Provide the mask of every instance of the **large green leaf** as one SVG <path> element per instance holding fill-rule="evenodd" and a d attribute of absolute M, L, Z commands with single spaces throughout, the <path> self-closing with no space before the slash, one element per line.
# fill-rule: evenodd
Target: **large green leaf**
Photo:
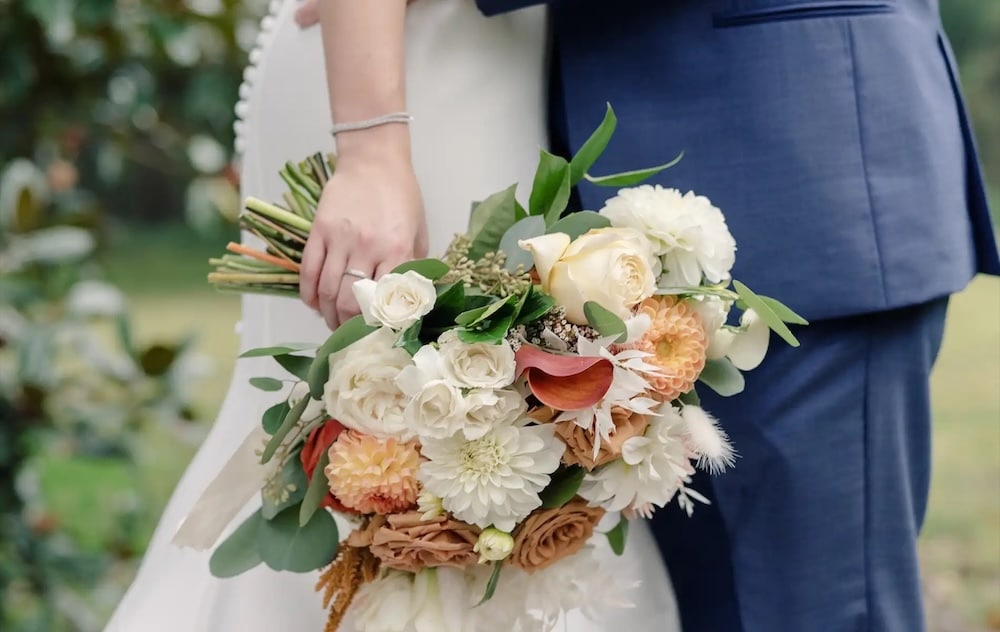
<path fill-rule="evenodd" d="M 578 466 L 569 466 L 553 475 L 550 484 L 540 493 L 543 508 L 557 508 L 563 506 L 575 497 L 583 481 L 586 471 Z"/>
<path fill-rule="evenodd" d="M 745 387 L 745 381 L 741 372 L 726 358 L 714 360 L 708 360 L 698 379 L 721 396 L 733 396 L 743 391 Z"/>
<path fill-rule="evenodd" d="M 299 509 L 292 507 L 280 513 L 273 519 L 262 523 L 259 530 L 258 539 L 260 555 L 265 564 L 274 570 L 304 573 L 318 569 L 330 563 L 336 555 L 339 544 L 339 534 L 335 520 L 328 512 L 322 511 L 316 512 L 305 525 L 299 525 Z"/>
<path fill-rule="evenodd" d="M 754 310 L 767 325 L 787 343 L 793 347 L 799 347 L 799 342 L 782 320 L 772 309 L 769 305 L 745 285 L 738 281 L 734 281 L 733 285 L 741 299 L 748 307 Z"/>
<path fill-rule="evenodd" d="M 268 520 L 273 519 L 277 514 L 293 505 L 297 505 L 304 498 L 309 481 L 306 477 L 301 462 L 297 452 L 288 458 L 278 475 L 280 480 L 280 484 L 289 494 L 283 499 L 273 499 L 267 494 L 262 494 L 262 507 L 261 511 L 264 518 Z"/>
<path fill-rule="evenodd" d="M 264 521 L 260 509 L 253 514 L 230 535 L 227 539 L 217 546 L 209 560 L 209 570 L 213 576 L 221 578 L 232 578 L 257 566 L 263 561 L 260 554 L 258 544 L 260 528 Z"/>
<path fill-rule="evenodd" d="M 605 150 L 617 126 L 617 119 L 611 105 L 608 103 L 605 115 L 601 123 L 573 157 L 570 163 L 570 180 L 572 185 L 577 184 Z"/>
<path fill-rule="evenodd" d="M 583 176 L 587 181 L 598 186 L 613 187 L 630 187 L 641 183 L 649 178 L 654 176 L 671 167 L 675 166 L 683 157 L 683 152 L 673 160 L 665 164 L 650 168 L 636 170 L 596 177 L 588 175 Z"/>
<path fill-rule="evenodd" d="M 396 267 L 392 272 L 402 274 L 409 271 L 414 271 L 428 279 L 433 281 L 439 279 L 444 276 L 450 271 L 450 267 L 445 263 L 439 259 L 433 258 L 425 258 L 406 262 Z"/>
<path fill-rule="evenodd" d="M 516 270 L 519 265 L 525 270 L 529 270 L 533 265 L 532 254 L 520 247 L 519 241 L 534 238 L 547 232 L 544 218 L 539 216 L 528 216 L 518 221 L 506 231 L 500 243 L 500 249 L 506 254 L 505 268 L 510 271 Z"/>
<path fill-rule="evenodd" d="M 482 228 L 473 234 L 473 239 L 468 255 L 470 259 L 477 260 L 483 257 L 486 253 L 495 251 L 499 249 L 501 239 L 508 229 L 517 221 L 516 210 L 517 205 L 515 196 L 517 185 L 515 184 L 502 191 L 490 196 L 476 207 L 473 212 L 473 218 L 482 217 Z"/>
<path fill-rule="evenodd" d="M 603 337 L 615 336 L 615 342 L 624 342 L 627 337 L 627 328 L 623 320 L 596 302 L 592 301 L 587 301 L 584 305 L 584 313 L 589 325 L 595 329 Z"/>
<path fill-rule="evenodd" d="M 779 301 L 773 298 L 761 295 L 757 295 L 783 322 L 798 325 L 809 325 L 808 321 Z"/>
<path fill-rule="evenodd" d="M 540 154 L 539 166 L 536 172 L 529 201 L 529 215 L 545 217 L 546 226 L 555 223 L 566 208 L 569 199 L 571 188 L 569 163 L 563 158 L 542 150 Z"/>
<path fill-rule="evenodd" d="M 547 229 L 546 233 L 565 233 L 573 240 L 591 230 L 596 229 L 609 227 L 612 223 L 606 217 L 598 213 L 591 211 L 583 211 L 570 214 L 556 222 Z"/>
<path fill-rule="evenodd" d="M 617 525 L 610 531 L 606 534 L 610 547 L 615 554 L 620 556 L 624 553 L 629 527 L 629 521 L 622 515 Z"/>
<path fill-rule="evenodd" d="M 265 448 L 261 457 L 261 463 L 264 464 L 268 463 L 293 427 L 298 423 L 311 400 L 307 397 L 302 397 L 289 411 L 286 415 L 277 431 L 271 436 Z"/>
<path fill-rule="evenodd" d="M 330 355 L 339 351 L 377 330 L 379 328 L 365 324 L 364 318 L 359 315 L 342 324 L 317 351 L 315 359 L 308 372 L 307 379 L 312 397 L 318 399 L 322 398 L 324 386 L 329 378 L 329 363 Z"/>
<path fill-rule="evenodd" d="M 282 354 L 273 356 L 274 360 L 287 371 L 301 380 L 307 380 L 309 370 L 315 359 L 310 357 L 286 354 Z"/>
<path fill-rule="evenodd" d="M 328 451 L 323 451 L 313 473 L 304 497 L 300 506 L 299 517 L 299 522 L 300 526 L 306 525 L 318 509 L 329 490 L 328 481 L 324 471 L 329 462 L 329 455 Z"/>

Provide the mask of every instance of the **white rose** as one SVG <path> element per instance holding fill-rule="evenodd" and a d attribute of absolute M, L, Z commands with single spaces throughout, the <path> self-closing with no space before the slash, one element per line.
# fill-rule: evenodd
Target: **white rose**
<path fill-rule="evenodd" d="M 639 231 L 652 242 L 655 255 L 662 259 L 663 273 L 660 282 L 661 287 L 694 287 L 700 285 L 704 277 L 711 283 L 718 283 L 729 279 L 729 273 L 735 261 L 736 244 L 727 226 L 724 215 L 708 198 L 689 192 L 682 195 L 677 189 L 667 189 L 660 186 L 644 185 L 620 190 L 617 196 L 607 201 L 600 213 L 611 221 L 613 226 L 629 227 Z"/>
<path fill-rule="evenodd" d="M 450 330 L 439 338 L 441 363 L 440 368 L 445 378 L 456 386 L 464 388 L 502 388 L 511 385 L 515 378 L 516 367 L 514 351 L 506 339 L 499 344 L 478 343 L 468 344 L 461 341 L 454 330 Z"/>
<path fill-rule="evenodd" d="M 565 308 L 567 320 L 576 324 L 587 324 L 583 304 L 592 300 L 624 319 L 631 315 L 633 307 L 654 293 L 659 265 L 653 254 L 650 242 L 639 232 L 630 228 L 605 228 L 592 230 L 573 241 L 565 234 L 555 233 L 521 241 L 520 245 L 532 254 L 543 289 Z"/>
<path fill-rule="evenodd" d="M 445 380 L 435 380 L 425 384 L 421 390 L 408 404 L 405 410 L 408 425 L 419 437 L 444 438 L 461 431 L 464 425 L 466 409 L 464 398 L 458 389 Z"/>
<path fill-rule="evenodd" d="M 435 287 L 432 281 L 412 270 L 401 274 L 391 273 L 385 275 L 377 281 L 366 279 L 355 282 L 352 288 L 366 323 L 370 325 L 383 325 L 397 331 L 411 326 L 432 310 L 437 296 Z"/>
<path fill-rule="evenodd" d="M 324 387 L 324 401 L 329 414 L 347 427 L 382 438 L 412 439 L 413 433 L 407 427 L 404 414 L 407 398 L 397 385 L 397 379 L 400 373 L 411 361 L 409 354 L 401 348 L 393 348 L 396 336 L 389 328 L 381 328 L 330 357 L 330 376 Z"/>
<path fill-rule="evenodd" d="M 465 423 L 462 429 L 466 438 L 471 441 L 481 438 L 496 426 L 503 424 L 513 423 L 521 418 L 527 410 L 527 406 L 523 396 L 516 391 L 510 390 L 475 389 L 466 394 L 466 406 Z"/>

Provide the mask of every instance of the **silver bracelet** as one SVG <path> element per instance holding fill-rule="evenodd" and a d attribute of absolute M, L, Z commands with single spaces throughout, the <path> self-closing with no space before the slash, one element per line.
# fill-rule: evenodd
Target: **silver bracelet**
<path fill-rule="evenodd" d="M 395 112 L 368 119 L 354 122 L 334 124 L 331 130 L 331 134 L 335 136 L 339 133 L 353 131 L 368 129 L 388 124 L 399 123 L 410 123 L 414 118 L 407 112 Z"/>

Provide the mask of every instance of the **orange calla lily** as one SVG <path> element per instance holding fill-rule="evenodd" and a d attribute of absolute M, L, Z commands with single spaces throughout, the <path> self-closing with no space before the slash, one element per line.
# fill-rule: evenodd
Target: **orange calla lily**
<path fill-rule="evenodd" d="M 594 405 L 602 399 L 612 385 L 614 367 L 610 361 L 602 357 L 557 355 L 530 345 L 522 345 L 515 355 L 518 375 L 526 375 L 529 389 L 540 402 L 557 410 L 566 411 L 583 409 Z"/>

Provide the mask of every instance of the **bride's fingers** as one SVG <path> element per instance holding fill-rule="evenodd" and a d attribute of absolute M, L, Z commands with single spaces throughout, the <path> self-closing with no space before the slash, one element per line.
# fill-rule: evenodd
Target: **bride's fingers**
<path fill-rule="evenodd" d="M 331 330 L 335 329 L 342 323 L 337 314 L 337 303 L 340 297 L 342 283 L 346 262 L 346 255 L 338 251 L 328 250 L 318 285 L 318 294 L 319 310 Z"/>
<path fill-rule="evenodd" d="M 327 251 L 324 243 L 320 238 L 315 237 L 308 240 L 304 248 L 301 262 L 299 290 L 301 300 L 308 306 L 314 310 L 319 308 L 318 287 Z"/>
<path fill-rule="evenodd" d="M 341 324 L 360 313 L 360 308 L 353 291 L 353 284 L 362 279 L 378 278 L 374 275 L 375 265 L 369 262 L 360 262 L 356 259 L 352 259 L 346 267 L 337 301 L 337 316 Z"/>
<path fill-rule="evenodd" d="M 302 6 L 297 9 L 295 13 L 294 18 L 297 24 L 301 29 L 305 29 L 315 25 L 319 22 L 319 18 L 317 4 L 317 0 L 305 0 Z"/>

